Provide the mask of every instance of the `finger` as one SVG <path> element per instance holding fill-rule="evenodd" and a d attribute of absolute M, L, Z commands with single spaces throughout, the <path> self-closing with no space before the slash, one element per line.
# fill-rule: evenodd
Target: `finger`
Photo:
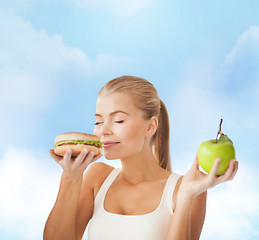
<path fill-rule="evenodd" d="M 95 161 L 101 158 L 102 156 L 103 158 L 103 154 L 99 154 L 95 156 L 93 160 L 94 161 Z"/>
<path fill-rule="evenodd" d="M 238 162 L 237 164 L 235 159 L 232 159 L 229 164 L 228 168 L 223 176 L 223 180 L 226 181 L 232 180 L 234 177 L 237 171 L 238 166 Z"/>
<path fill-rule="evenodd" d="M 96 155 L 93 154 L 94 156 L 90 161 L 88 164 L 92 163 L 96 161 L 102 157 L 104 155 L 100 154 Z"/>
<path fill-rule="evenodd" d="M 82 164 L 85 160 L 88 155 L 89 155 L 90 151 L 86 148 L 84 148 L 77 157 L 76 156 L 75 162 L 78 166 Z"/>
<path fill-rule="evenodd" d="M 93 151 L 89 151 L 88 153 L 83 160 L 80 165 L 81 168 L 85 170 L 88 166 L 90 164 L 98 159 L 98 158 Z"/>
<path fill-rule="evenodd" d="M 238 163 L 235 159 L 231 160 L 233 161 L 233 168 L 231 174 L 229 176 L 228 180 L 233 180 L 233 179 L 235 176 L 237 172 L 238 168 Z"/>
<path fill-rule="evenodd" d="M 233 173 L 231 177 L 231 180 L 234 178 L 237 173 L 239 166 L 239 162 L 237 161 L 235 161 L 235 165 Z"/>
<path fill-rule="evenodd" d="M 104 155 L 101 154 L 95 155 L 95 152 L 91 151 L 86 157 L 84 161 L 83 161 L 81 165 L 84 169 L 85 168 L 92 163 L 96 161 Z"/>
<path fill-rule="evenodd" d="M 221 159 L 220 158 L 216 158 L 209 174 L 210 176 L 215 177 L 217 176 L 217 173 L 218 167 L 220 163 Z"/>
<path fill-rule="evenodd" d="M 229 163 L 229 165 L 224 175 L 225 179 L 227 180 L 230 176 L 230 174 L 231 176 L 234 170 L 235 162 L 235 161 L 233 158 Z"/>
<path fill-rule="evenodd" d="M 72 149 L 68 148 L 65 153 L 63 158 L 66 162 L 67 161 L 71 160 L 72 154 Z"/>
<path fill-rule="evenodd" d="M 51 158 L 53 158 L 58 164 L 62 159 L 62 157 L 56 154 L 55 154 L 53 149 L 50 149 L 49 151 Z"/>
<path fill-rule="evenodd" d="M 95 152 L 91 151 L 89 151 L 89 152 L 82 163 L 84 165 L 89 165 L 92 161 L 93 163 L 93 159 L 95 158 Z"/>

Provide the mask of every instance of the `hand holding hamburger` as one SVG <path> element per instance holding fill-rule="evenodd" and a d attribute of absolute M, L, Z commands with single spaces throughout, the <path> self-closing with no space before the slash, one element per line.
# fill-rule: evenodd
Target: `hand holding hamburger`
<path fill-rule="evenodd" d="M 54 147 L 49 151 L 52 158 L 63 168 L 63 172 L 67 175 L 72 178 L 81 176 L 89 164 L 97 160 L 102 156 L 101 152 L 102 144 L 98 136 L 85 133 L 77 132 L 68 132 L 57 135 L 54 141 Z"/>
<path fill-rule="evenodd" d="M 100 138 L 98 136 L 90 134 L 78 132 L 69 132 L 67 133 L 63 133 L 57 136 L 56 137 L 54 141 L 54 147 L 53 147 L 55 154 L 59 155 L 60 156 L 64 156 L 65 153 L 67 149 L 71 148 L 72 150 L 72 155 L 73 157 L 77 157 L 81 151 L 86 147 L 89 151 L 93 151 L 95 154 L 95 156 L 101 153 L 100 149 L 102 148 L 102 142 L 100 142 Z"/>

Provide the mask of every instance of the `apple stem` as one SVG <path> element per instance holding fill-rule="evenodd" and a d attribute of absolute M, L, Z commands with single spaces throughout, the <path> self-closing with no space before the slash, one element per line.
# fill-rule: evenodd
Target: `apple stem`
<path fill-rule="evenodd" d="M 223 135 L 223 133 L 221 131 L 221 127 L 223 120 L 222 118 L 220 121 L 219 127 L 219 131 L 217 133 L 215 143 L 217 143 L 217 139 L 219 134 Z"/>

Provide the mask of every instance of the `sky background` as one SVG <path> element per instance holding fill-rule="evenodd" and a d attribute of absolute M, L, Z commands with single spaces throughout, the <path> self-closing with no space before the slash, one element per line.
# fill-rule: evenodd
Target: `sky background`
<path fill-rule="evenodd" d="M 40 240 L 47 217 L 56 199 L 62 169 L 49 155 L 48 151 L 53 145 L 55 135 L 69 131 L 79 131 L 93 133 L 96 97 L 100 88 L 110 79 L 123 75 L 133 75 L 145 78 L 154 84 L 167 107 L 170 115 L 171 135 L 170 140 L 173 171 L 179 174 L 185 174 L 191 165 L 196 152 L 201 142 L 215 137 L 221 117 L 223 120 L 222 130 L 233 140 L 239 165 L 239 171 L 234 181 L 220 185 L 208 192 L 207 214 L 201 239 L 241 240 L 250 240 L 259 239 L 259 165 L 257 156 L 259 127 L 259 2 L 255 0 L 202 1 L 178 0 L 25 0 L 0 0 L 0 197 L 0 239 Z M 119 161 L 107 162 L 113 166 L 119 166 Z"/>

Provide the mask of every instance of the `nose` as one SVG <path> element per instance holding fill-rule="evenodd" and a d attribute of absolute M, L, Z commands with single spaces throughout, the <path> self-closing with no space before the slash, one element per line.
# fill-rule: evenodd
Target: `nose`
<path fill-rule="evenodd" d="M 106 124 L 105 121 L 99 128 L 97 131 L 97 134 L 95 135 L 102 136 L 107 136 L 112 134 L 112 131 L 107 122 Z"/>

